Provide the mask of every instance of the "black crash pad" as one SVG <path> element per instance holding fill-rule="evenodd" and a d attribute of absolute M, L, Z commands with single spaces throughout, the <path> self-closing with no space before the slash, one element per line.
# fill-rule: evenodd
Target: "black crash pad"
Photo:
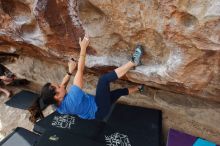
<path fill-rule="evenodd" d="M 63 130 L 57 129 L 52 129 L 54 130 L 49 130 L 44 133 L 41 137 L 39 141 L 36 145 L 37 146 L 104 146 L 104 145 L 86 137 L 81 136 L 83 135 L 74 134 L 68 131 L 68 132 Z"/>
<path fill-rule="evenodd" d="M 140 107 L 132 106 L 121 104 L 116 104 L 116 105 L 108 121 L 107 120 L 108 125 L 115 128 L 115 129 L 120 131 L 125 132 L 128 134 L 136 135 L 145 136 L 145 140 L 143 141 L 148 141 L 150 142 L 145 144 L 147 145 L 154 146 L 158 146 L 161 144 L 161 140 L 162 120 L 162 113 L 160 110 L 150 109 Z M 105 131 L 107 130 L 108 132 L 108 127 Z"/>
<path fill-rule="evenodd" d="M 86 120 L 82 119 L 77 116 L 73 115 L 60 114 L 56 111 L 54 112 L 43 119 L 37 122 L 36 123 L 33 130 L 38 133 L 41 134 L 48 130 L 55 129 L 66 130 L 69 132 L 75 133 L 92 138 L 96 137 L 98 133 L 102 130 L 105 124 L 104 122 L 93 120 Z"/>
<path fill-rule="evenodd" d="M 18 93 L 13 96 L 6 102 L 4 103 L 7 105 L 12 107 L 26 110 L 27 109 L 34 103 L 39 96 L 39 95 L 30 91 L 22 90 L 22 91 Z"/>
<path fill-rule="evenodd" d="M 126 129 L 115 128 L 108 125 L 109 126 L 105 126 L 104 130 L 101 132 L 96 140 L 97 141 L 101 143 L 105 143 L 106 146 L 149 146 L 159 146 L 159 141 L 151 136 L 148 136 L 151 134 L 144 135 L 139 133 L 135 133 L 130 131 L 124 130 Z"/>
<path fill-rule="evenodd" d="M 0 142 L 0 146 L 32 146 L 37 143 L 37 140 L 38 142 L 40 136 L 30 131 L 20 127 L 16 128 L 13 132 Z"/>

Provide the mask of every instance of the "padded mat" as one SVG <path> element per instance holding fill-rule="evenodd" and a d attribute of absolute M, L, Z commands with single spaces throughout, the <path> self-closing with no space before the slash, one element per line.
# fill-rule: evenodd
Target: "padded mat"
<path fill-rule="evenodd" d="M 78 117 L 79 116 L 71 115 L 59 114 L 56 110 L 55 112 L 49 115 L 43 119 L 37 122 L 34 126 L 34 131 L 40 134 L 44 133 L 47 130 L 56 129 L 65 130 L 69 131 L 73 133 L 77 133 L 82 135 L 85 136 L 92 138 L 96 137 L 99 132 L 101 131 L 105 124 L 104 122 L 93 120 L 85 120 Z"/>
<path fill-rule="evenodd" d="M 197 137 L 181 132 L 178 131 L 173 129 L 170 129 L 169 131 L 167 143 L 167 146 L 219 146 L 214 143 Z"/>
<path fill-rule="evenodd" d="M 149 143 L 145 143 L 145 145 L 158 146 L 161 144 L 161 140 L 162 120 L 162 113 L 160 110 L 150 109 L 140 107 L 132 106 L 121 104 L 116 104 L 115 109 L 114 109 L 112 114 L 107 122 L 109 126 L 116 128 L 117 130 L 124 131 L 135 136 L 136 135 L 141 136 L 145 136 L 145 142 L 149 141 Z"/>
<path fill-rule="evenodd" d="M 102 122 L 95 120 L 84 120 L 76 116 L 72 115 L 63 115 L 56 112 L 51 114 L 45 118 L 37 122 L 34 127 L 34 131 L 40 133 L 44 133 L 43 136 L 48 135 L 47 133 L 52 130 L 54 132 L 61 133 L 67 131 L 63 133 L 69 134 L 76 135 L 82 138 L 87 138 L 91 140 L 95 140 L 97 142 L 107 146 L 109 145 L 120 146 L 124 145 L 133 146 L 144 146 L 148 145 L 153 146 L 160 146 L 161 142 L 161 133 L 162 117 L 161 111 L 152 109 L 148 109 L 139 107 L 131 106 L 120 104 L 116 104 L 115 108 L 112 113 L 112 114 L 106 124 Z M 70 135 L 66 136 L 70 138 Z M 49 143 L 52 144 L 51 140 Z M 70 139 L 66 141 L 71 141 Z M 67 145 L 69 143 L 64 143 Z M 92 145 L 91 143 L 87 145 Z"/>
<path fill-rule="evenodd" d="M 74 134 L 68 131 L 68 132 L 63 130 L 57 129 L 52 129 L 54 130 L 49 130 L 44 133 L 41 137 L 39 141 L 36 145 L 37 146 L 103 146 L 104 144 L 99 143 L 93 140 L 82 136 L 77 134 Z"/>
<path fill-rule="evenodd" d="M 13 132 L 0 142 L 0 146 L 33 146 L 39 139 L 39 135 L 38 135 L 23 128 L 17 127 L 19 128 L 16 128 Z"/>
<path fill-rule="evenodd" d="M 31 106 L 38 97 L 39 95 L 35 93 L 29 91 L 23 90 L 22 91 L 16 94 L 12 97 L 6 102 L 4 103 L 7 105 L 12 107 L 26 110 L 27 109 Z"/>
<path fill-rule="evenodd" d="M 115 128 L 108 125 L 109 126 L 105 126 L 104 130 L 102 131 L 96 140 L 102 143 L 104 143 L 108 146 L 149 146 L 160 146 L 158 139 L 153 137 L 153 136 L 148 135 L 144 135 L 137 133 L 136 133 L 122 129 L 118 128 Z"/>

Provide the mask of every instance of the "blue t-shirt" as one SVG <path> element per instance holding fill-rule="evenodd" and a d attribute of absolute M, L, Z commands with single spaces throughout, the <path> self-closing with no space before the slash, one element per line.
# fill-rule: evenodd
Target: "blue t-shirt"
<path fill-rule="evenodd" d="M 95 97 L 91 95 L 86 93 L 79 88 L 78 86 L 74 85 L 73 84 L 70 88 L 69 92 L 66 94 L 63 100 L 60 105 L 57 109 L 58 112 L 62 114 L 73 114 L 77 115 L 81 118 L 86 119 L 95 119 L 95 114 L 97 110 L 97 107 L 95 101 Z"/>

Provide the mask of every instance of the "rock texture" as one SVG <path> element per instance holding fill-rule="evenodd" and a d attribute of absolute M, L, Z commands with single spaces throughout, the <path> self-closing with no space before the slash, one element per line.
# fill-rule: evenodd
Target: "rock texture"
<path fill-rule="evenodd" d="M 79 12 L 85 30 L 94 38 L 94 46 L 102 59 L 107 53 L 109 57 L 105 57 L 106 62 L 100 61 L 96 61 L 95 65 L 110 65 L 119 66 L 124 58 L 131 53 L 135 44 L 140 43 L 145 46 L 145 50 L 144 65 L 137 68 L 127 75 L 128 79 L 134 82 L 142 83 L 162 89 L 175 91 L 215 99 L 219 101 L 220 65 L 220 56 L 219 52 L 220 48 L 220 13 L 219 11 L 220 5 L 219 1 L 211 1 L 175 0 L 163 0 L 131 1 L 127 0 L 117 1 L 107 1 L 92 0 L 82 3 Z M 121 62 L 116 62 L 113 60 L 121 60 Z"/>
<path fill-rule="evenodd" d="M 101 71 L 100 68 L 107 70 L 110 68 L 119 66 L 129 60 L 129 57 L 132 53 L 136 44 L 141 43 L 145 48 L 145 54 L 143 58 L 143 65 L 138 67 L 127 75 L 127 80 L 170 91 L 194 95 L 216 101 L 220 101 L 220 16 L 220 2 L 217 0 L 205 0 L 201 1 L 187 0 L 148 0 L 144 1 L 134 0 L 111 1 L 89 0 L 19 0 L 0 0 L 0 51 L 6 53 L 10 53 L 41 58 L 45 60 L 52 60 L 60 62 L 65 62 L 72 54 L 76 59 L 79 51 L 78 37 L 83 37 L 85 30 L 91 38 L 90 48 L 88 50 L 87 67 Z"/>
<path fill-rule="evenodd" d="M 41 85 L 48 81 L 53 81 L 60 82 L 65 72 L 65 66 L 68 59 L 72 56 L 77 60 L 80 49 L 78 43 L 78 38 L 83 36 L 85 32 L 89 34 L 91 41 L 87 54 L 86 67 L 87 65 L 86 76 L 86 90 L 90 91 L 94 90 L 96 83 L 98 74 L 108 71 L 121 65 L 127 62 L 134 49 L 136 44 L 142 44 L 144 47 L 143 65 L 137 67 L 129 72 L 123 79 L 131 82 L 144 84 L 150 87 L 144 95 L 137 94 L 128 98 L 123 98 L 120 102 L 142 106 L 162 109 L 164 113 L 164 133 L 167 133 L 167 128 L 172 127 L 219 143 L 220 131 L 218 124 L 220 121 L 219 113 L 220 91 L 220 0 L 146 0 L 142 1 L 138 0 L 62 0 L 0 0 L 0 62 L 7 61 L 16 61 L 12 64 L 7 64 L 7 66 L 20 77 L 24 77 L 32 81 Z M 15 119 L 21 119 L 18 124 L 7 122 L 11 114 L 4 118 L 0 116 L 0 134 L 4 135 L 8 132 L 9 128 L 17 125 L 26 126 L 31 129 L 31 123 L 21 123 L 27 119 L 27 115 L 20 113 L 25 111 L 15 111 L 19 116 L 14 116 Z M 0 104 L 0 111 L 13 113 L 13 110 Z M 116 87 L 131 83 L 123 81 L 120 81 L 112 86 Z M 1 99 L 2 104 L 5 99 Z M 33 88 L 35 91 L 40 89 Z"/>

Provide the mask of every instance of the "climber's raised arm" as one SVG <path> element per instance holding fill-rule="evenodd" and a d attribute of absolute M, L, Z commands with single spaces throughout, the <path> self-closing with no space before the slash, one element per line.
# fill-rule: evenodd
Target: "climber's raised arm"
<path fill-rule="evenodd" d="M 66 88 L 69 82 L 71 76 L 76 68 L 76 64 L 77 65 L 75 60 L 73 59 L 71 59 L 68 63 L 68 71 L 64 78 L 63 79 L 61 84 L 59 85 L 62 86 L 65 88 Z"/>
<path fill-rule="evenodd" d="M 87 48 L 89 44 L 89 40 L 88 35 L 85 35 L 82 41 L 80 37 L 79 39 L 79 43 L 81 50 L 80 49 L 80 54 L 78 64 L 78 68 L 74 79 L 73 84 L 79 87 L 79 88 L 83 88 L 83 74 L 85 65 L 86 51 Z"/>

